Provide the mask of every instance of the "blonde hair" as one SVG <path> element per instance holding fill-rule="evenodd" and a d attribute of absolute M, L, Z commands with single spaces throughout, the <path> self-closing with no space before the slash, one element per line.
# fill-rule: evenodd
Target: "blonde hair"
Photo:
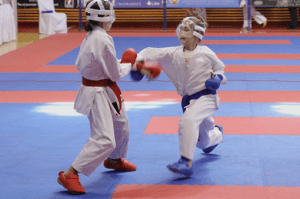
<path fill-rule="evenodd" d="M 208 26 L 208 24 L 206 20 L 199 15 L 197 14 L 199 13 L 195 12 L 195 10 L 191 8 L 190 8 L 186 10 L 186 16 L 189 17 L 194 17 L 198 19 L 199 20 L 192 19 L 195 24 L 200 26 L 203 27 L 207 28 Z"/>

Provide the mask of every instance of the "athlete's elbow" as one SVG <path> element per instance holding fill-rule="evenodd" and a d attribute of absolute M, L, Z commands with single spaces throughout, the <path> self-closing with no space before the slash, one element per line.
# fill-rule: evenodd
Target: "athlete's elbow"
<path fill-rule="evenodd" d="M 121 76 L 118 74 L 114 75 L 113 74 L 110 78 L 111 81 L 115 82 L 121 79 Z"/>

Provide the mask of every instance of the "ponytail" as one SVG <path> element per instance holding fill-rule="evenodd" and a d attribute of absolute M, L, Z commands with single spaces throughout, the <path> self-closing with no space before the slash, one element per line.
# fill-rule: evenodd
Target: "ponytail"
<path fill-rule="evenodd" d="M 88 20 L 85 25 L 85 27 L 84 27 L 87 32 L 89 32 L 93 31 L 94 27 L 94 26 L 98 26 L 99 24 L 99 22 L 91 20 Z"/>

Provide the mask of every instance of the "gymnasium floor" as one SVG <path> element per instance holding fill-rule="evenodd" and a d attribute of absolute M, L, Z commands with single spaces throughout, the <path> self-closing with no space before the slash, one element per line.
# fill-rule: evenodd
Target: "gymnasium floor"
<path fill-rule="evenodd" d="M 61 198 L 123 198 L 145 199 L 151 198 L 172 199 L 176 198 L 245 199 L 280 199 L 284 198 L 293 199 L 299 198 L 300 190 L 300 175 L 299 171 L 300 159 L 300 117 L 300 32 L 270 28 L 265 30 L 255 29 L 252 33 L 240 34 L 238 29 L 210 28 L 206 34 L 202 43 L 210 47 L 226 65 L 227 84 L 219 89 L 221 101 L 220 108 L 213 116 L 217 124 L 221 124 L 224 129 L 224 141 L 210 154 L 205 154 L 197 148 L 193 163 L 194 171 L 193 177 L 187 178 L 173 173 L 167 170 L 166 165 L 179 159 L 178 138 L 177 134 L 178 124 L 181 114 L 180 98 L 167 76 L 163 73 L 154 81 L 132 82 L 129 76 L 118 82 L 123 94 L 131 127 L 131 134 L 127 159 L 137 165 L 138 169 L 133 172 L 116 172 L 105 169 L 102 164 L 89 178 L 80 174 L 80 180 L 88 193 L 78 196 L 69 195 L 56 181 L 59 171 L 68 169 L 89 137 L 89 124 L 86 117 L 78 114 L 73 110 L 73 105 L 80 83 L 81 78 L 74 65 L 82 41 L 86 33 L 77 31 L 77 27 L 71 27 L 68 34 L 58 34 L 50 36 L 37 34 L 36 30 L 22 30 L 18 37 L 28 37 L 32 39 L 18 40 L 18 47 L 13 50 L 4 50 L 0 58 L 0 192 L 4 199 Z M 131 47 L 139 51 L 147 47 L 164 47 L 180 45 L 174 30 L 115 28 L 108 34 L 113 36 L 119 60 L 124 50 Z"/>

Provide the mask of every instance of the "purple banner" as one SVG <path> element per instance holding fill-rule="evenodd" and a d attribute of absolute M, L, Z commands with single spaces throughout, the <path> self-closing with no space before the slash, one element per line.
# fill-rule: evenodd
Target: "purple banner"
<path fill-rule="evenodd" d="M 252 0 L 252 5 L 256 7 L 300 7 L 300 0 Z"/>
<path fill-rule="evenodd" d="M 112 3 L 114 3 L 114 8 L 162 8 L 162 0 L 112 0 Z"/>
<path fill-rule="evenodd" d="M 162 8 L 162 0 L 109 0 L 114 4 L 114 8 Z M 55 9 L 56 8 L 78 8 L 79 6 L 79 0 L 54 0 Z M 38 7 L 37 0 L 17 0 L 18 8 L 36 8 Z M 84 0 L 81 0 L 83 6 L 84 8 Z"/>
<path fill-rule="evenodd" d="M 79 6 L 79 0 L 53 0 L 55 8 L 78 8 Z M 38 5 L 37 0 L 17 0 L 17 7 L 20 8 L 38 8 Z M 82 1 L 83 3 L 83 0 Z"/>
<path fill-rule="evenodd" d="M 169 8 L 193 8 L 197 7 L 208 8 L 239 8 L 239 0 L 166 0 L 167 6 Z M 158 9 L 163 7 L 163 0 L 110 0 L 113 4 L 115 9 L 122 8 L 128 8 L 126 9 L 135 8 L 154 8 Z M 54 0 L 55 8 L 79 8 L 79 0 Z M 37 0 L 17 0 L 18 8 L 38 8 Z M 264 0 L 264 2 L 279 1 L 279 0 Z M 83 6 L 84 8 L 84 0 L 81 0 Z M 297 0 L 285 0 L 287 1 L 299 1 Z M 263 0 L 257 0 L 258 2 Z M 252 0 L 255 2 L 256 0 Z"/>
<path fill-rule="evenodd" d="M 170 8 L 238 8 L 239 6 L 239 0 L 167 0 L 167 7 Z"/>

